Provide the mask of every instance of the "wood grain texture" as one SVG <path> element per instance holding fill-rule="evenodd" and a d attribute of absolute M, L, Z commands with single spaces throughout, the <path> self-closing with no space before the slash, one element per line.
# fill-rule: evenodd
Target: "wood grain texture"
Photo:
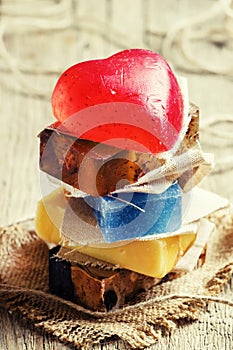
<path fill-rule="evenodd" d="M 164 36 L 164 31 L 188 17 L 193 16 L 213 5 L 213 1 L 159 0 L 86 0 L 73 0 L 72 5 L 72 14 L 75 19 L 71 27 L 61 30 L 36 30 L 28 25 L 27 30 L 20 30 L 26 26 L 16 23 L 18 17 L 25 23 L 25 18 L 30 18 L 30 13 L 25 16 L 25 6 L 15 6 L 16 16 L 8 15 L 5 7 L 15 3 L 9 0 L 2 0 L 0 7 L 1 22 L 6 24 L 8 31 L 4 38 L 7 48 L 16 62 L 22 67 L 23 82 L 9 69 L 9 60 L 4 60 L 0 49 L 0 222 L 1 226 L 34 216 L 36 204 L 41 195 L 41 188 L 38 167 L 39 142 L 36 134 L 53 121 L 50 103 L 50 94 L 60 72 L 70 65 L 78 61 L 109 55 L 122 48 L 137 47 L 149 48 L 160 52 Z M 223 122 L 212 129 L 216 132 L 222 129 L 224 133 L 232 131 L 232 122 L 228 127 L 224 121 L 226 117 L 233 122 L 233 80 L 226 76 L 203 73 L 196 74 L 181 68 L 184 62 L 180 61 L 180 67 L 175 67 L 178 74 L 188 77 L 190 99 L 201 108 L 201 140 L 206 151 L 214 152 L 216 159 L 216 169 L 202 185 L 207 188 L 215 191 L 233 201 L 232 141 L 210 132 L 205 126 L 208 121 L 217 116 L 217 120 Z M 172 336 L 167 336 L 150 348 L 154 350 L 177 349 L 192 350 L 233 349 L 233 321 L 231 308 L 220 304 L 210 303 L 206 311 L 195 324 L 179 328 Z M 28 324 L 17 314 L 11 314 L 0 308 L 0 350 L 35 350 L 39 349 L 64 350 L 72 349 L 41 331 L 35 330 L 32 325 Z M 196 42 L 193 49 L 194 54 L 207 55 L 212 48 L 208 42 Z M 55 6 L 56 1 L 42 1 L 28 0 L 28 9 L 35 9 L 38 5 L 38 12 L 47 6 Z M 92 349 L 127 349 L 127 345 L 121 341 L 98 345 Z M 231 282 L 226 287 L 222 296 L 232 300 L 233 287 Z M 30 94 L 30 89 L 36 88 L 46 93 L 45 98 Z M 62 17 L 54 11 L 50 20 L 52 24 L 65 16 L 65 11 Z M 223 50 L 213 51 L 213 61 L 217 52 L 218 58 L 223 59 Z M 12 20 L 15 25 L 11 30 Z M 173 66 L 173 60 L 169 57 L 170 62 Z M 233 58 L 232 46 L 230 54 Z"/>

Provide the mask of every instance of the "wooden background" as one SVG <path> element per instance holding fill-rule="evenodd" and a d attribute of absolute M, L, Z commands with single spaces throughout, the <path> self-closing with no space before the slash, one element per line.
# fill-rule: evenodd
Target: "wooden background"
<path fill-rule="evenodd" d="M 222 9 L 226 1 L 208 0 L 79 0 L 75 1 L 15 0 L 1 0 L 0 5 L 0 225 L 5 225 L 34 216 L 36 203 L 40 196 L 40 185 L 38 167 L 38 143 L 37 134 L 47 125 L 54 121 L 51 110 L 50 98 L 53 87 L 60 73 L 70 65 L 82 60 L 105 57 L 121 49 L 136 47 L 148 48 L 161 53 L 168 59 L 178 75 L 186 76 L 188 80 L 190 100 L 197 104 L 201 110 L 201 139 L 204 150 L 215 153 L 216 167 L 212 174 L 201 185 L 218 193 L 233 201 L 233 86 L 232 82 L 233 70 L 233 24 L 232 9 Z M 149 349 L 233 349 L 233 309 L 211 302 L 206 313 L 201 316 L 200 321 L 190 326 L 179 329 L 171 336 L 165 338 Z M 34 330 L 32 326 L 24 322 L 19 315 L 13 315 L 0 309 L 0 350 L 24 350 L 41 349 L 64 350 L 69 348 L 47 335 Z M 125 349 L 126 345 L 121 342 L 116 342 L 109 345 L 96 347 L 96 349 Z M 232 280 L 226 287 L 222 296 L 232 300 Z"/>

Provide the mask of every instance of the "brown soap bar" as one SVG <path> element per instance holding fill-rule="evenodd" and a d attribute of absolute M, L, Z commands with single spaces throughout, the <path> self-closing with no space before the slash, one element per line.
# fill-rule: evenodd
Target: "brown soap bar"
<path fill-rule="evenodd" d="M 94 196 L 103 196 L 115 190 L 118 184 L 121 188 L 123 183 L 134 183 L 143 172 L 139 165 L 135 162 L 135 152 L 124 150 L 87 140 L 78 139 L 74 136 L 60 131 L 51 126 L 43 130 L 40 134 L 40 166 L 41 170 L 61 180 L 66 183 L 87 193 Z"/>
<path fill-rule="evenodd" d="M 124 150 L 103 144 L 77 138 L 61 129 L 58 123 L 44 129 L 40 134 L 40 169 L 45 172 L 62 181 L 93 196 L 103 196 L 119 188 L 122 188 L 124 184 L 134 183 L 142 176 L 151 170 L 156 168 L 164 164 L 164 159 L 151 154 L 146 154 L 138 152 Z M 190 109 L 191 119 L 188 130 L 180 147 L 178 153 L 184 152 L 186 148 L 194 146 L 198 138 L 199 126 L 199 109 L 190 103 Z"/>
<path fill-rule="evenodd" d="M 155 278 L 141 274 L 125 269 L 121 269 L 117 266 L 101 260 L 96 259 L 81 253 L 76 250 L 72 250 L 58 246 L 50 250 L 49 269 L 49 280 L 50 292 L 65 299 L 69 300 L 93 311 L 107 311 L 119 308 L 128 302 L 137 297 L 141 291 L 146 291 L 157 284 L 173 280 L 182 276 L 185 272 L 173 270 L 161 279 Z M 205 246 L 197 262 L 196 268 L 202 267 L 205 262 L 206 248 Z"/>
<path fill-rule="evenodd" d="M 159 279 L 147 276 L 131 271 L 124 269 L 118 269 L 104 264 L 100 266 L 98 261 L 95 267 L 92 259 L 92 264 L 84 264 L 84 260 L 88 261 L 89 257 L 83 255 L 83 261 L 77 262 L 77 259 L 73 260 L 70 257 L 69 260 L 59 258 L 59 246 L 50 251 L 49 268 L 49 278 L 50 292 L 61 297 L 83 306 L 94 311 L 108 311 L 118 308 L 134 297 L 138 292 L 147 290 L 161 281 Z"/>
<path fill-rule="evenodd" d="M 191 103 L 190 102 L 189 109 L 189 114 L 191 115 L 191 119 L 189 124 L 188 129 L 185 136 L 183 140 L 180 148 L 181 150 L 184 148 L 190 148 L 194 146 L 195 144 L 199 139 L 199 113 L 200 115 L 199 109 L 197 106 Z"/>

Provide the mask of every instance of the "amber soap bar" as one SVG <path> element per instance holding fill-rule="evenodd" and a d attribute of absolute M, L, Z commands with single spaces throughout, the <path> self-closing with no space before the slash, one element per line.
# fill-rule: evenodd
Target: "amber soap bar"
<path fill-rule="evenodd" d="M 160 279 L 144 275 L 125 269 L 110 270 L 99 267 L 95 268 L 93 267 L 83 266 L 69 259 L 59 258 L 59 246 L 58 246 L 50 250 L 49 269 L 49 284 L 50 292 L 61 297 L 82 305 L 86 308 L 96 311 L 101 311 L 103 312 L 116 309 L 124 304 L 140 291 L 146 290 L 150 288 L 154 285 L 160 282 Z"/>
<path fill-rule="evenodd" d="M 44 172 L 92 196 L 104 196 L 122 187 L 127 184 L 135 183 L 139 178 L 150 171 L 162 165 L 164 161 L 155 155 L 125 150 L 107 145 L 78 138 L 62 128 L 58 122 L 46 128 L 39 134 L 40 140 L 40 169 Z M 178 151 L 180 153 L 194 146 L 199 134 L 199 109 L 195 106 L 190 104 L 190 112 L 191 118 L 188 129 Z"/>
<path fill-rule="evenodd" d="M 72 135 L 66 133 L 57 128 L 57 123 L 43 130 L 40 134 L 40 169 L 48 174 L 53 176 L 74 187 L 94 196 L 103 196 L 115 190 L 118 184 L 121 186 L 124 184 L 134 183 L 144 172 L 135 161 L 135 152 L 119 149 L 118 148 L 94 142 L 87 140 L 79 139 Z"/>

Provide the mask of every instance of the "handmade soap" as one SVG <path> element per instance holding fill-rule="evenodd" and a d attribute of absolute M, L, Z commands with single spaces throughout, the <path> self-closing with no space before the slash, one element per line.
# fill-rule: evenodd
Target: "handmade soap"
<path fill-rule="evenodd" d="M 91 207 L 97 220 L 99 227 L 106 242 L 110 243 L 149 235 L 175 231 L 180 228 L 182 216 L 181 190 L 177 182 L 176 182 L 161 194 L 152 194 L 132 192 L 128 193 L 122 193 L 114 197 L 95 197 L 89 196 L 85 198 L 86 203 Z"/>
<path fill-rule="evenodd" d="M 160 282 L 160 279 L 140 274 L 124 269 L 106 269 L 103 267 L 98 266 L 98 268 L 83 265 L 71 259 L 69 255 L 65 255 L 66 257 L 60 257 L 59 246 L 50 250 L 49 269 L 49 282 L 50 292 L 59 296 L 60 297 L 70 300 L 92 310 L 99 311 L 107 311 L 118 308 L 123 305 L 140 291 L 143 291 L 148 289 Z"/>
<path fill-rule="evenodd" d="M 157 153 L 171 149 L 178 138 L 181 130 L 184 116 L 184 103 L 181 89 L 175 76 L 165 59 L 153 51 L 141 49 L 128 49 L 104 59 L 93 60 L 79 63 L 66 70 L 60 77 L 54 89 L 52 97 L 52 106 L 55 117 L 64 124 L 67 129 L 74 133 L 77 137 L 102 143 L 106 142 L 112 145 L 125 149 L 140 151 L 144 152 Z"/>
<path fill-rule="evenodd" d="M 80 252 L 93 257 L 113 264 L 139 273 L 158 278 L 162 278 L 173 269 L 179 259 L 194 242 L 196 235 L 194 232 L 186 232 L 188 233 L 175 236 L 164 238 L 151 240 L 139 241 L 136 240 L 130 243 L 112 248 L 104 248 L 88 246 L 76 246 L 75 248 Z"/>
<path fill-rule="evenodd" d="M 103 196 L 119 188 L 121 188 L 126 184 L 134 183 L 142 176 L 152 170 L 161 166 L 164 162 L 164 158 L 148 153 L 142 153 L 133 151 L 129 151 L 90 141 L 77 138 L 66 130 L 58 122 L 42 130 L 40 134 L 40 169 L 44 172 L 49 174 L 60 180 L 93 196 Z M 196 106 L 190 104 L 190 109 L 189 113 L 191 118 L 187 132 L 177 152 L 182 154 L 186 149 L 194 146 L 198 138 L 199 126 L 199 112 Z"/>
<path fill-rule="evenodd" d="M 134 183 L 141 174 L 143 175 L 144 171 L 140 165 L 136 162 L 136 157 L 135 152 L 120 149 L 86 140 L 78 139 L 61 129 L 58 124 L 54 125 L 42 131 L 40 135 L 40 166 L 41 170 L 70 185 L 94 196 L 103 196 L 113 191 L 118 187 L 124 184 Z"/>
<path fill-rule="evenodd" d="M 109 244 L 104 247 L 99 245 L 88 246 L 84 246 L 77 243 L 73 246 L 68 247 L 67 260 L 71 256 L 68 251 L 73 252 L 78 251 L 87 255 L 116 265 L 145 275 L 160 278 L 170 271 L 175 265 L 179 259 L 193 243 L 196 237 L 195 230 L 187 229 L 187 232 L 172 237 L 143 240 L 135 240 L 129 243 L 116 246 Z M 38 235 L 44 240 L 48 242 L 57 244 L 62 242 L 61 235 L 57 226 L 59 219 L 61 223 L 67 203 L 63 201 L 64 197 L 63 191 L 58 189 L 39 202 L 36 214 L 36 230 Z M 53 213 L 45 209 L 53 206 Z"/>
<path fill-rule="evenodd" d="M 58 188 L 45 197 L 38 201 L 35 219 L 35 226 L 38 236 L 47 242 L 57 244 L 60 242 L 61 237 L 60 233 L 60 229 L 66 205 L 67 205 L 67 200 L 65 196 L 62 188 Z"/>

